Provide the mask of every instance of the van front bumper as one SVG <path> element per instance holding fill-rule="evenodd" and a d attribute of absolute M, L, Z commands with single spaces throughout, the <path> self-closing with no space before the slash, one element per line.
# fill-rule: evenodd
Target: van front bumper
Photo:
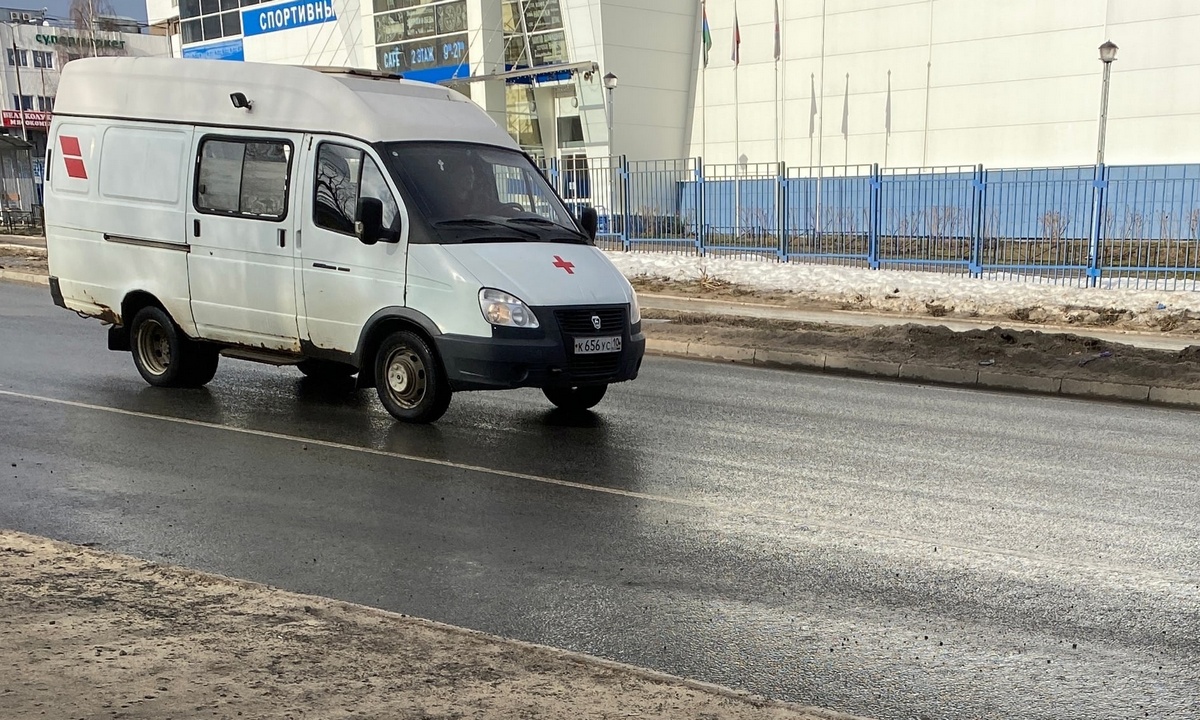
<path fill-rule="evenodd" d="M 632 380 L 637 377 L 645 350 L 645 337 L 638 324 L 623 332 L 622 349 L 619 353 L 573 356 L 557 332 L 548 332 L 538 338 L 490 338 L 456 335 L 441 335 L 434 338 L 453 391 L 496 389 L 563 387 L 608 384 Z"/>

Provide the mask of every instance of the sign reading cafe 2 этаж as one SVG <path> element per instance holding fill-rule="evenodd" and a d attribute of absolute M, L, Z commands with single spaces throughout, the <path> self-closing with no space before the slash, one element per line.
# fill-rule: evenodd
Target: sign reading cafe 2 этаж
<path fill-rule="evenodd" d="M 332 0 L 294 0 L 289 2 L 267 6 L 260 6 L 244 9 L 242 13 L 242 28 L 244 36 L 251 36 L 335 21 L 336 17 Z"/>

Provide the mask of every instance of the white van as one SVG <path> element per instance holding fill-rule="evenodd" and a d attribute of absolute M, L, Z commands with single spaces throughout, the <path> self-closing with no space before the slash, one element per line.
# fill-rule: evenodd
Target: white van
<path fill-rule="evenodd" d="M 62 72 L 46 159 L 45 206 L 52 297 L 57 305 L 110 323 L 108 348 L 129 351 L 144 380 L 159 387 L 198 387 L 213 379 L 220 355 L 275 364 L 294 364 L 311 379 L 356 378 L 358 387 L 375 386 L 385 408 L 400 421 L 431 422 L 443 415 L 454 391 L 536 387 L 563 409 L 589 409 L 601 400 L 609 384 L 636 378 L 645 348 L 637 300 L 631 285 L 595 245 L 595 211 L 573 218 L 534 164 L 483 110 L 453 90 L 365 71 L 166 58 L 95 58 L 71 61 Z"/>

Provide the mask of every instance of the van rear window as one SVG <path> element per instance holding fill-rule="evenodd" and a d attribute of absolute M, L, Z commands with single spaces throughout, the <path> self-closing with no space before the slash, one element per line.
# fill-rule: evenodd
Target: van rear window
<path fill-rule="evenodd" d="M 243 216 L 261 219 L 283 220 L 287 213 L 287 199 L 290 174 L 291 144 L 285 141 L 264 140 L 221 139 L 205 139 L 200 147 L 195 198 L 196 209 L 201 212 Z"/>

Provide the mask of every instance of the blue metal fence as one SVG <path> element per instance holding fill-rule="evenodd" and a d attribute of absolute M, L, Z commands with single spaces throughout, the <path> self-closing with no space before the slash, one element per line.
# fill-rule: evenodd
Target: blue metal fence
<path fill-rule="evenodd" d="M 549 159 L 542 168 L 568 204 L 595 206 L 600 217 L 600 245 L 606 249 L 643 250 L 939 272 L 991 278 L 1083 285 L 1200 289 L 1200 165 L 1114 166 L 991 169 L 975 166 L 882 169 L 875 165 L 823 167 L 786 167 L 782 164 L 705 165 L 699 158 L 651 161 L 576 157 L 564 162 Z"/>

